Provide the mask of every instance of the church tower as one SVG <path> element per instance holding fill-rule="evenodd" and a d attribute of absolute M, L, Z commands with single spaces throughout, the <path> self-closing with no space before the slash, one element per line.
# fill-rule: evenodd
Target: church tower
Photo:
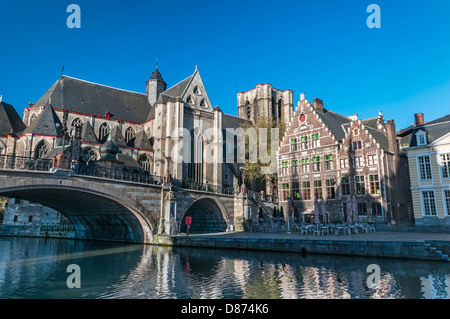
<path fill-rule="evenodd" d="M 160 94 L 166 90 L 167 85 L 164 81 L 157 67 L 156 68 L 155 70 L 152 74 L 150 78 L 146 83 L 146 93 L 148 97 L 148 100 L 151 106 L 154 106 L 155 103 Z"/>

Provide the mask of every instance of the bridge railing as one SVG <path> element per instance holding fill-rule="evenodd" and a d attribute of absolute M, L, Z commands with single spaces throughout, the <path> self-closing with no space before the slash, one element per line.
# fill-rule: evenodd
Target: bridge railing
<path fill-rule="evenodd" d="M 239 188 L 235 188 L 228 186 L 217 185 L 205 184 L 187 180 L 179 181 L 180 180 L 176 181 L 175 185 L 181 185 L 181 188 L 189 190 L 201 191 L 206 192 L 227 195 L 232 195 L 239 194 Z"/>
<path fill-rule="evenodd" d="M 49 171 L 52 166 L 52 159 L 34 158 L 17 156 L 7 155 L 0 155 L 0 169 L 11 169 L 22 170 L 45 171 Z"/>
<path fill-rule="evenodd" d="M 148 174 L 148 172 L 132 169 L 108 168 L 103 167 L 99 166 L 91 166 L 83 164 L 79 164 L 76 166 L 72 167 L 72 174 L 77 175 L 85 176 L 98 177 L 109 179 L 139 183 L 154 185 L 162 185 L 162 177 Z"/>

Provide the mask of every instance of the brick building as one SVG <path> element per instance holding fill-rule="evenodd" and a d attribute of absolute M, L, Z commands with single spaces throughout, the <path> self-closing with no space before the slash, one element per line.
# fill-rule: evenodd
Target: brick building
<path fill-rule="evenodd" d="M 329 221 L 346 221 L 347 196 L 356 198 L 359 219 L 372 218 L 378 222 L 401 221 L 412 221 L 413 217 L 411 198 L 409 191 L 408 162 L 404 152 L 399 150 L 395 125 L 393 120 L 385 121 L 381 112 L 375 117 L 362 120 L 356 115 L 347 117 L 324 108 L 322 100 L 315 98 L 312 104 L 302 95 L 278 150 L 278 189 L 280 205 L 284 206 L 285 211 L 289 210 L 287 198 L 291 198 L 300 213 L 308 209 L 314 210 L 314 198 L 324 199 Z"/>

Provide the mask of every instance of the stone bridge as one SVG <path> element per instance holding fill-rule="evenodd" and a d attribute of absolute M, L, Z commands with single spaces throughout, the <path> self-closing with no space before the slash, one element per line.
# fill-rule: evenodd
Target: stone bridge
<path fill-rule="evenodd" d="M 187 231 L 184 222 L 186 216 L 192 216 L 193 223 L 189 231 L 206 231 L 221 232 L 233 230 L 242 230 L 244 224 L 243 215 L 245 198 L 240 195 L 227 195 L 205 191 L 198 191 L 172 187 L 166 184 L 151 185 L 153 184 L 117 180 L 99 177 L 73 175 L 70 170 L 38 171 L 0 169 L 0 196 L 19 198 L 44 205 L 58 211 L 67 217 L 74 225 L 76 238 L 102 240 L 153 243 L 156 235 L 166 234 L 171 235 Z"/>

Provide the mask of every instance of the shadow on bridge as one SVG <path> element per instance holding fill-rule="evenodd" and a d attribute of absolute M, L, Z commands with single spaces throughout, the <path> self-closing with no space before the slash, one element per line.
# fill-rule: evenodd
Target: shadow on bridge
<path fill-rule="evenodd" d="M 137 217 L 126 207 L 108 198 L 90 193 L 86 192 L 76 191 L 72 189 L 48 189 L 27 189 L 5 193 L 1 193 L 2 196 L 14 197 L 23 199 L 40 204 L 55 209 L 68 218 L 75 228 L 75 238 L 134 242 L 143 242 L 144 238 L 143 229 Z"/>

